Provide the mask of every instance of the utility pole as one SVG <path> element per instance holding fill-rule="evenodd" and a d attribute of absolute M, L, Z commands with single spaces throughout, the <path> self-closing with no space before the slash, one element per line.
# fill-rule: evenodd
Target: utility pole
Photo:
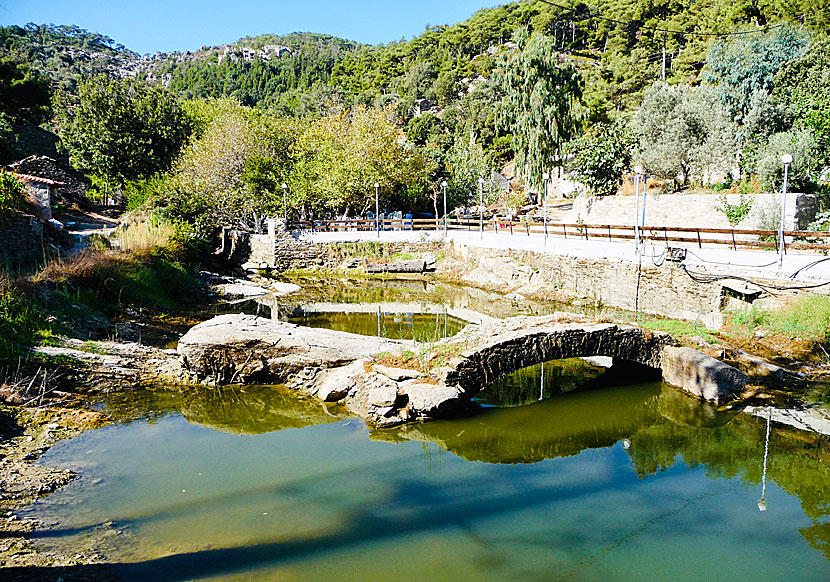
<path fill-rule="evenodd" d="M 665 83 L 666 77 L 667 52 L 667 35 L 666 31 L 663 31 L 662 57 L 662 67 L 661 78 Z"/>

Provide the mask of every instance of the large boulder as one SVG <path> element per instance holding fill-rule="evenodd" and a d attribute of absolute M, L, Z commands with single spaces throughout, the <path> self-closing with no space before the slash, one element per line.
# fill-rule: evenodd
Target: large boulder
<path fill-rule="evenodd" d="M 194 327 L 181 338 L 177 348 L 183 370 L 196 382 L 213 384 L 248 383 L 254 382 L 269 383 L 283 382 L 298 374 L 311 379 L 319 369 L 341 366 L 372 354 L 399 350 L 410 342 L 365 336 L 325 329 L 304 327 L 245 314 L 219 315 Z"/>
<path fill-rule="evenodd" d="M 742 391 L 748 380 L 748 376 L 731 366 L 691 348 L 669 346 L 664 348 L 662 354 L 662 368 L 664 380 L 670 384 L 702 399 L 719 404 L 724 403 Z"/>

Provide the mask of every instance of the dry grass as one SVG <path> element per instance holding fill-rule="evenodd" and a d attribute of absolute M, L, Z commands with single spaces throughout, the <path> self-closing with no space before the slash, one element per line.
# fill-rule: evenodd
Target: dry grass
<path fill-rule="evenodd" d="M 176 233 L 175 227 L 169 223 L 156 219 L 146 219 L 131 222 L 115 231 L 111 238 L 118 240 L 118 247 L 123 251 L 129 251 L 133 252 L 145 250 L 154 247 L 165 247 Z"/>

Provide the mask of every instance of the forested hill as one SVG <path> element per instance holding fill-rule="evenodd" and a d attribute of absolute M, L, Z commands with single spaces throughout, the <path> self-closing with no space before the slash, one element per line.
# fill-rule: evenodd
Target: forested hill
<path fill-rule="evenodd" d="M 416 99 L 425 98 L 431 103 L 443 105 L 456 100 L 472 78 L 490 76 L 498 52 L 521 26 L 550 35 L 565 58 L 574 59 L 588 81 L 584 101 L 594 118 L 614 117 L 616 111 L 629 110 L 638 103 L 642 90 L 661 75 L 664 41 L 667 55 L 667 80 L 695 82 L 703 66 L 707 49 L 717 38 L 707 34 L 751 30 L 789 20 L 815 29 L 830 26 L 830 8 L 821 0 L 596 0 L 590 3 L 529 0 L 478 11 L 469 20 L 453 25 L 428 26 L 417 38 L 369 46 L 321 34 L 302 33 L 250 37 L 222 47 L 206 47 L 192 52 L 139 56 L 109 38 L 71 26 L 35 25 L 0 28 L 0 51 L 16 59 L 28 61 L 34 69 L 46 72 L 56 83 L 71 87 L 78 78 L 99 72 L 122 77 L 137 76 L 161 83 L 185 97 L 234 96 L 245 104 L 271 107 L 296 116 L 315 115 L 319 103 L 334 97 L 347 103 L 377 104 L 394 98 L 402 110 L 410 109 Z"/>

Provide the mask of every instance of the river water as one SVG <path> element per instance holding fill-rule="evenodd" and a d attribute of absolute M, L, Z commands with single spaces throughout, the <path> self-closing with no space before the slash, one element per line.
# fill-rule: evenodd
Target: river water
<path fill-rule="evenodd" d="M 327 405 L 277 386 L 245 386 L 172 392 L 160 389 L 105 397 L 97 404 L 120 422 L 59 444 L 45 454 L 41 463 L 71 468 L 81 475 L 76 482 L 43 499 L 24 513 L 43 522 L 35 541 L 45 548 L 95 547 L 125 580 L 385 580 L 830 580 L 830 447 L 827 438 L 772 424 L 767 445 L 764 419 L 718 411 L 619 363 L 568 359 L 522 370 L 483 391 L 479 409 L 467 417 L 375 431 L 336 405 Z"/>

